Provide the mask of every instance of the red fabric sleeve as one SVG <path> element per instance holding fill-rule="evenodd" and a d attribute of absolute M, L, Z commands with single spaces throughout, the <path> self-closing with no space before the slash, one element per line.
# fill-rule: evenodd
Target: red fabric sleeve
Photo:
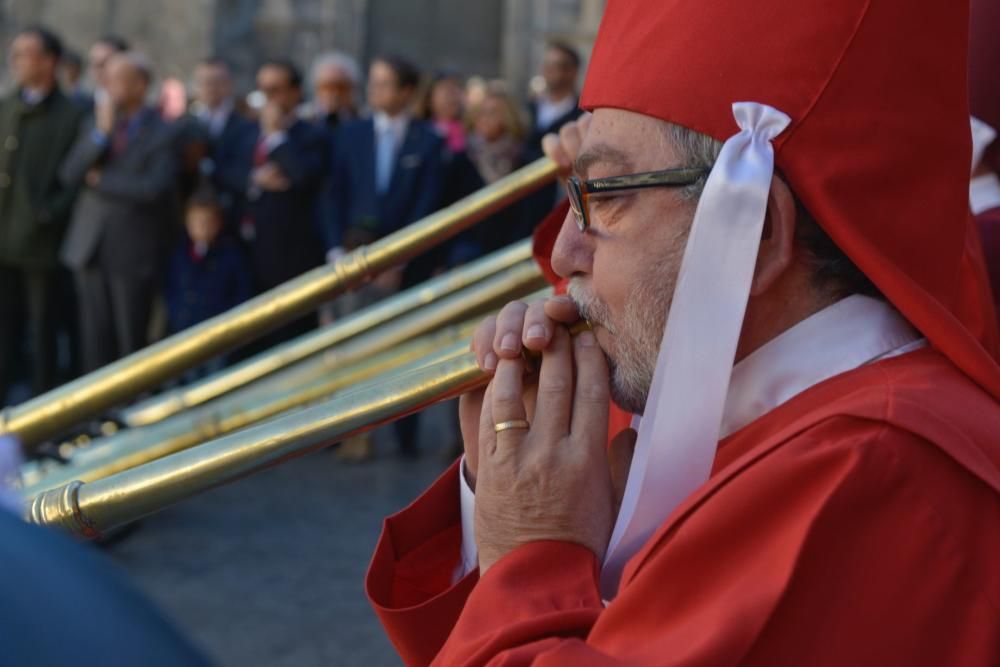
<path fill-rule="evenodd" d="M 604 610 L 597 594 L 595 557 L 580 546 L 548 542 L 525 545 L 500 560 L 474 588 L 435 665 L 656 665 L 660 666 L 771 665 L 955 665 L 986 666 L 1000 664 L 1000 609 L 996 597 L 1000 580 L 995 564 L 1000 561 L 1000 502 L 994 493 L 924 441 L 878 422 L 836 417 L 754 461 L 740 463 L 744 470 L 677 515 L 631 563 L 618 597 Z"/>
<path fill-rule="evenodd" d="M 452 578 L 459 561 L 462 541 L 458 478 L 460 464 L 456 462 L 416 501 L 400 512 L 386 519 L 366 579 L 366 593 L 390 639 L 407 665 L 427 665 L 438 652 L 451 630 L 470 592 L 478 579 L 478 571 L 473 572 L 452 586 Z"/>

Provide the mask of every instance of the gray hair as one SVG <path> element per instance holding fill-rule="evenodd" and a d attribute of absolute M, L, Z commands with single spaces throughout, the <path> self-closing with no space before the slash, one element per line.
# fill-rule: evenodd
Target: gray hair
<path fill-rule="evenodd" d="M 884 298 L 878 289 L 871 281 L 829 237 L 796 194 L 792 192 L 796 208 L 796 244 L 803 252 L 804 259 L 812 271 L 813 285 L 839 299 L 854 294 L 861 294 L 877 298 Z M 713 167 L 724 144 L 710 136 L 676 124 L 669 124 L 666 135 L 684 166 L 709 168 Z M 684 189 L 681 194 L 687 199 L 696 201 L 703 191 L 707 177 L 703 177 L 696 183 Z"/>
<path fill-rule="evenodd" d="M 339 68 L 345 72 L 353 85 L 356 86 L 360 83 L 361 77 L 360 68 L 356 60 L 343 52 L 333 51 L 319 55 L 313 63 L 311 70 L 311 80 L 314 84 L 321 69 L 328 67 L 334 66 Z"/>
<path fill-rule="evenodd" d="M 152 83 L 154 78 L 153 64 L 150 58 L 145 54 L 139 51 L 131 50 L 118 53 L 113 56 L 126 62 L 137 71 L 140 75 L 144 77 L 147 83 Z"/>
<path fill-rule="evenodd" d="M 723 147 L 723 143 L 709 136 L 679 125 L 670 123 L 667 130 L 668 139 L 672 144 L 680 159 L 680 163 L 686 167 L 712 169 Z M 682 195 L 688 200 L 698 200 L 703 190 L 708 176 L 704 176 L 692 185 L 682 189 Z"/>

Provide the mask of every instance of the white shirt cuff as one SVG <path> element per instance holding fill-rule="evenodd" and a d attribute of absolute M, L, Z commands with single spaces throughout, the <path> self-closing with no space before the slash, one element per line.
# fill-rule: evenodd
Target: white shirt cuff
<path fill-rule="evenodd" d="M 462 536 L 461 559 L 453 575 L 453 584 L 457 582 L 478 567 L 478 551 L 475 539 L 474 517 L 475 503 L 475 496 L 473 491 L 467 483 L 465 473 L 465 456 L 463 455 L 460 464 L 460 503 Z"/>

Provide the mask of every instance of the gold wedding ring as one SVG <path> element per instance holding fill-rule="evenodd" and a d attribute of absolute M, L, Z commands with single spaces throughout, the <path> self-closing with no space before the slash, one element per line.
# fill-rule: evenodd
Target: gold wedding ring
<path fill-rule="evenodd" d="M 515 420 L 511 420 L 505 421 L 495 424 L 494 428 L 496 433 L 499 433 L 506 430 L 515 429 L 529 429 L 530 425 L 528 421 L 523 419 L 517 419 Z"/>

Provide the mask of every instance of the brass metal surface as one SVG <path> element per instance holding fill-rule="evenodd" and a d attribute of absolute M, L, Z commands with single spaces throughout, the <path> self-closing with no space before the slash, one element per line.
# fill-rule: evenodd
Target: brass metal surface
<path fill-rule="evenodd" d="M 421 410 L 435 403 L 483 386 L 489 381 L 489 375 L 480 370 L 474 354 L 468 351 L 468 342 L 463 340 L 437 353 L 437 362 L 406 372 L 395 372 L 315 405 L 91 483 L 73 482 L 34 496 L 25 517 L 35 523 L 57 527 L 83 537 L 90 537 L 131 522 L 200 493 L 246 476 Z M 573 329 L 578 331 L 586 326 L 581 324 Z"/>
<path fill-rule="evenodd" d="M 204 491 L 249 475 L 287 459 L 302 455 L 424 408 L 438 401 L 457 395 L 488 381 L 464 340 L 442 353 L 458 355 L 433 365 L 406 373 L 392 374 L 380 382 L 338 395 L 324 402 L 90 483 L 77 482 L 41 493 L 32 500 L 26 518 L 33 523 L 57 527 L 79 536 L 89 538 L 157 511 Z"/>
<path fill-rule="evenodd" d="M 5 408 L 0 415 L 0 433 L 16 434 L 26 446 L 38 443 L 149 389 L 218 354 L 244 343 L 261 334 L 311 310 L 369 276 L 401 263 L 467 228 L 508 204 L 552 181 L 556 175 L 556 164 L 545 157 L 434 214 L 367 246 L 359 248 L 332 265 L 314 269 L 223 314 L 157 343 L 70 383 L 16 406 Z"/>
<path fill-rule="evenodd" d="M 489 308 L 538 290 L 546 283 L 533 260 L 527 260 L 396 320 L 332 348 L 319 357 L 307 360 L 213 401 L 147 426 L 126 430 L 110 437 L 93 441 L 87 448 L 77 450 L 66 464 L 51 462 L 22 468 L 22 495 L 28 497 L 75 479 L 90 482 L 187 448 L 331 395 L 382 370 L 408 363 L 471 333 L 470 326 L 454 327 L 429 335 L 443 327 L 484 312 Z"/>
<path fill-rule="evenodd" d="M 400 317 L 421 306 L 430 304 L 512 266 L 531 258 L 531 240 L 524 240 L 381 301 L 374 305 L 325 327 L 273 348 L 193 383 L 167 391 L 126 408 L 117 415 L 129 427 L 145 426 L 216 398 L 312 356 L 362 333 Z"/>

